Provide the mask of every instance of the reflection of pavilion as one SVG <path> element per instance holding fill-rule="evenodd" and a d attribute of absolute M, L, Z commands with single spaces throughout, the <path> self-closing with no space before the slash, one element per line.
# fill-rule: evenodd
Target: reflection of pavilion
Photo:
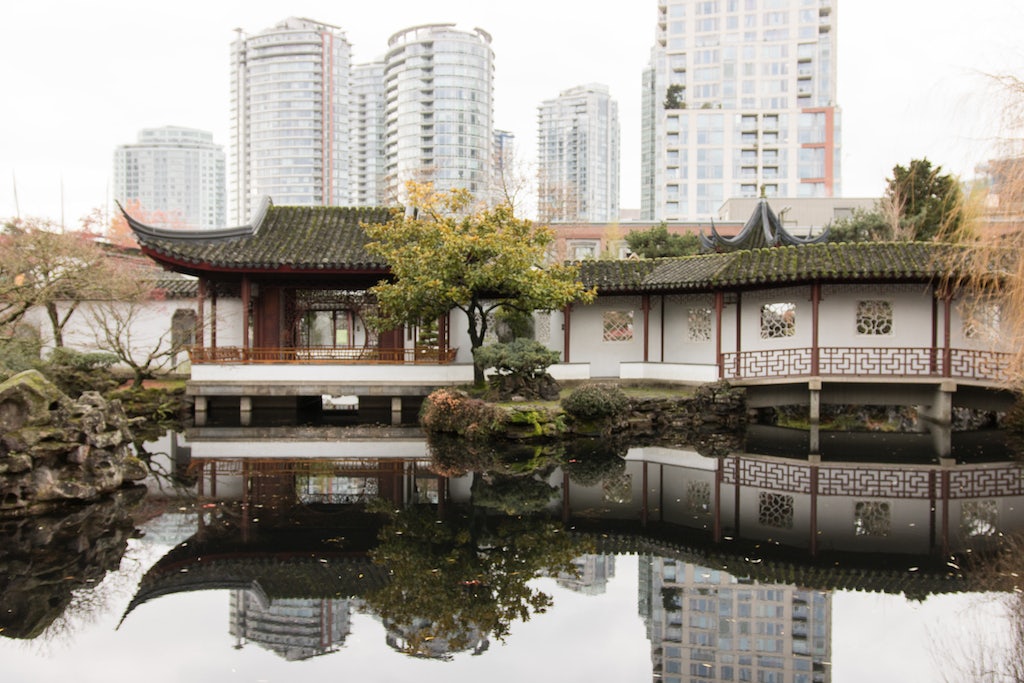
<path fill-rule="evenodd" d="M 252 642 L 288 660 L 301 660 L 332 652 L 338 649 L 350 631 L 351 606 L 348 600 L 288 598 L 265 602 L 257 592 L 248 590 L 232 590 L 231 595 L 231 620 L 228 632 L 235 637 L 239 649 L 246 642 Z"/>
<path fill-rule="evenodd" d="M 794 683 L 824 683 L 830 680 L 831 622 L 831 600 L 828 592 L 803 589 L 792 585 L 760 583 L 715 569 L 658 556 L 642 556 L 640 564 L 642 595 L 641 611 L 646 623 L 651 644 L 655 681 L 676 683 L 719 680 L 730 681 L 790 681 Z"/>

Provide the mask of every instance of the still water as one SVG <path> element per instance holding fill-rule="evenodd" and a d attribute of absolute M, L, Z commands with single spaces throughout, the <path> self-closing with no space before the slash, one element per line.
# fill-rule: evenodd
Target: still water
<path fill-rule="evenodd" d="M 424 440 L 414 429 L 192 428 L 148 445 L 155 473 L 144 494 L 129 494 L 67 514 L 1 524 L 0 681 L 287 681 L 342 678 L 363 681 L 786 681 L 1018 680 L 1022 645 L 1010 636 L 1024 621 L 1014 575 L 1022 569 L 1012 540 L 1024 521 L 1024 481 L 997 434 L 958 438 L 951 459 L 932 458 L 925 443 L 885 444 L 888 462 L 866 462 L 881 446 L 864 435 L 828 441 L 821 459 L 800 454 L 799 434 L 753 433 L 746 447 L 794 439 L 790 454 L 747 452 L 712 458 L 687 447 L 584 442 L 570 446 L 492 449 Z"/>

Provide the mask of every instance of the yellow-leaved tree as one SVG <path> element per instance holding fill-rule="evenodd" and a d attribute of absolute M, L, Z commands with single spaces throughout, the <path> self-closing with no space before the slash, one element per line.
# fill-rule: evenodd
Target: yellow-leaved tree
<path fill-rule="evenodd" d="M 376 325 L 382 329 L 432 320 L 456 308 L 466 315 L 472 350 L 482 346 L 487 330 L 489 314 L 499 308 L 528 312 L 557 310 L 574 301 L 590 302 L 596 293 L 582 285 L 575 266 L 546 263 L 547 251 L 554 237 L 550 229 L 516 217 L 512 208 L 505 204 L 489 208 L 474 208 L 470 192 L 460 189 L 436 192 L 431 184 L 407 182 L 408 207 L 405 215 L 397 215 L 385 224 L 363 226 L 371 240 L 366 249 L 387 261 L 393 276 L 370 289 L 378 299 L 379 316 Z M 484 383 L 484 369 L 474 362 L 474 380 L 478 385 Z"/>

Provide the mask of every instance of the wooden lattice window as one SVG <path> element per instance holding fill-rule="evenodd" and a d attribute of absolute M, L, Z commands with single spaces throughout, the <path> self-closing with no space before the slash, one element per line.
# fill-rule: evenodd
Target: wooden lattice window
<path fill-rule="evenodd" d="M 856 321 L 857 335 L 891 335 L 893 331 L 893 312 L 891 302 L 884 300 L 863 300 L 857 302 Z"/>
<path fill-rule="evenodd" d="M 778 302 L 761 305 L 761 338 L 768 339 L 791 337 L 795 334 L 796 312 L 796 304 L 788 302 Z"/>
<path fill-rule="evenodd" d="M 759 492 L 759 508 L 758 521 L 763 526 L 786 529 L 792 529 L 794 522 L 794 496 L 766 492 Z"/>
<path fill-rule="evenodd" d="M 854 530 L 856 536 L 865 536 L 884 537 L 888 536 L 891 528 L 891 512 L 890 503 L 883 501 L 860 501 L 855 504 L 854 517 Z"/>
<path fill-rule="evenodd" d="M 632 341 L 634 337 L 634 311 L 630 310 L 611 310 L 603 312 L 603 341 L 610 342 L 621 342 Z"/>
<path fill-rule="evenodd" d="M 687 316 L 687 340 L 691 342 L 706 342 L 711 340 L 712 318 L 712 313 L 710 308 L 689 308 Z"/>

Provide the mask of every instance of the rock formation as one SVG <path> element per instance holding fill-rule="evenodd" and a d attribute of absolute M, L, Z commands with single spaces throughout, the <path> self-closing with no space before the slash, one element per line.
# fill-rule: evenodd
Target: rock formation
<path fill-rule="evenodd" d="M 117 401 L 107 402 L 98 392 L 85 392 L 76 401 L 69 398 L 37 371 L 25 371 L 0 384 L 0 516 L 14 516 L 42 512 L 68 501 L 91 501 L 146 477 L 146 466 L 133 454 L 129 419 Z"/>

